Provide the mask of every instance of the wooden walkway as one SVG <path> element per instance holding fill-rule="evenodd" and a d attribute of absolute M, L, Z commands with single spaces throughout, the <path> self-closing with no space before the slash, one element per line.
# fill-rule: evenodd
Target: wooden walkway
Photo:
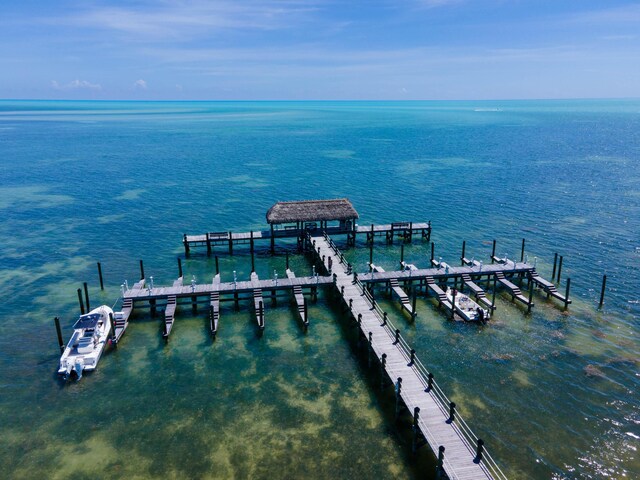
<path fill-rule="evenodd" d="M 232 254 L 235 245 L 249 244 L 252 250 L 254 242 L 264 240 L 270 241 L 272 253 L 274 251 L 276 239 L 295 238 L 299 239 L 298 244 L 302 245 L 302 240 L 308 233 L 313 234 L 321 232 L 320 228 L 313 226 L 308 226 L 304 228 L 288 227 L 279 229 L 244 232 L 208 232 L 203 234 L 189 235 L 183 234 L 183 243 L 185 250 L 185 255 L 189 255 L 192 248 L 197 247 L 206 247 L 209 255 L 215 247 L 223 247 Z M 346 235 L 355 242 L 355 235 L 365 235 L 367 242 L 373 242 L 375 237 L 384 236 L 387 242 L 391 243 L 397 237 L 401 238 L 406 241 L 411 241 L 414 235 L 419 235 L 429 242 L 431 233 L 431 222 L 396 222 L 391 224 L 360 226 L 350 229 L 334 226 L 323 227 L 322 231 L 330 235 Z"/>
<path fill-rule="evenodd" d="M 347 266 L 341 263 L 341 255 L 329 237 L 312 237 L 313 249 L 319 259 L 323 259 L 328 270 L 328 259 L 332 257 L 334 285 L 341 294 L 354 319 L 357 319 L 361 333 L 369 342 L 370 351 L 375 355 L 387 375 L 395 383 L 397 395 L 408 409 L 414 419 L 415 432 L 424 438 L 436 456 L 444 446 L 444 455 L 442 467 L 450 479 L 481 479 L 504 478 L 501 471 L 485 452 L 482 462 L 477 459 L 477 440 L 462 420 L 454 414 L 454 420 L 450 419 L 451 404 L 429 375 L 407 344 L 393 328 L 357 279 L 357 274 L 349 275 Z M 382 271 L 373 275 L 384 275 Z"/>
<path fill-rule="evenodd" d="M 391 279 L 389 282 L 391 289 L 398 299 L 402 308 L 410 314 L 412 318 L 416 315 L 415 311 L 411 304 L 409 297 L 405 292 L 400 286 L 397 279 Z M 370 264 L 371 270 L 375 272 L 384 272 L 385 270 L 381 267 L 377 266 L 373 264 Z"/>

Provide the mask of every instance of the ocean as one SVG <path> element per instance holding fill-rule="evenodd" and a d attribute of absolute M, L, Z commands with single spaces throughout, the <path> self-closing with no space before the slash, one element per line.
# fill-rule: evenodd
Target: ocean
<path fill-rule="evenodd" d="M 59 315 L 66 340 L 79 313 L 76 289 L 88 282 L 91 306 L 117 303 L 123 281 L 137 281 L 139 258 L 156 285 L 169 285 L 177 276 L 177 257 L 181 257 L 186 281 L 210 282 L 216 265 L 204 250 L 184 259 L 182 233 L 264 230 L 266 210 L 277 201 L 348 197 L 360 215 L 359 224 L 431 220 L 436 256 L 457 265 L 464 240 L 467 256 L 488 262 L 494 238 L 499 256 L 519 257 L 522 238 L 526 238 L 526 254 L 544 278 L 551 279 L 554 253 L 564 256 L 560 292 L 570 277 L 573 303 L 565 313 L 561 303 L 536 293 L 531 315 L 501 290 L 494 317 L 484 326 L 449 321 L 431 298 L 418 298 L 416 322 L 408 321 L 393 300 L 381 298 L 379 302 L 509 478 L 562 479 L 635 478 L 640 476 L 640 100 L 430 102 L 142 102 L 12 101 L 0 101 L 0 288 L 0 465 L 4 478 L 435 478 L 434 459 L 426 446 L 412 456 L 409 416 L 394 422 L 392 388 L 381 393 L 377 371 L 370 371 L 349 322 L 326 290 L 309 308 L 310 328 L 303 333 L 293 307 L 284 301 L 267 306 L 265 335 L 259 337 L 250 307 L 223 305 L 217 340 L 209 338 L 207 312 L 180 306 L 169 343 L 162 341 L 160 318 L 138 309 L 120 344 L 106 351 L 96 371 L 68 384 L 57 379 L 59 352 L 53 318 Z M 222 280 L 249 279 L 250 255 L 218 249 Z M 284 276 L 284 256 L 270 256 L 266 242 L 256 256 L 259 277 Z M 400 245 L 376 240 L 373 261 L 386 269 L 398 268 Z M 407 262 L 428 265 L 431 245 L 416 238 L 404 251 Z M 355 250 L 340 246 L 359 271 L 366 271 L 370 253 L 361 241 Z M 290 263 L 297 275 L 311 275 L 311 263 L 303 255 L 291 255 Z M 604 308 L 598 309 L 602 275 L 608 276 Z M 99 289 L 96 262 L 101 262 L 106 290 Z"/>

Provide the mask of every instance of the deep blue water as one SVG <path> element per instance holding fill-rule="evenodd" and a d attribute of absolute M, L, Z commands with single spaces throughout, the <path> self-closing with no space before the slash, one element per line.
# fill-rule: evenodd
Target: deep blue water
<path fill-rule="evenodd" d="M 77 384 L 63 385 L 55 377 L 58 357 L 53 318 L 60 315 L 67 336 L 78 313 L 76 289 L 89 281 L 92 304 L 116 302 L 123 279 L 137 280 L 139 258 L 157 285 L 170 283 L 177 275 L 176 256 L 183 256 L 181 234 L 265 228 L 265 211 L 278 200 L 348 197 L 360 214 L 360 224 L 432 220 L 436 255 L 456 264 L 463 239 L 467 241 L 467 256 L 487 260 L 495 238 L 499 255 L 519 256 L 522 237 L 542 276 L 550 278 L 554 252 L 565 256 L 560 291 L 570 276 L 573 303 L 567 312 L 538 294 L 531 316 L 500 294 L 496 316 L 484 327 L 448 322 L 430 299 L 420 299 L 416 323 L 409 322 L 391 301 L 382 304 L 510 478 L 616 478 L 640 476 L 640 338 L 640 100 L 591 101 L 413 102 L 78 102 L 0 101 L 0 285 L 3 293 L 0 308 L 0 465 L 10 478 L 114 477 L 239 478 L 430 478 L 434 461 L 425 449 L 413 459 L 404 424 L 394 424 L 390 395 L 377 393 L 375 375 L 367 373 L 344 318 L 325 294 L 310 310 L 311 327 L 305 336 L 288 304 L 268 309 L 266 335 L 258 338 L 249 309 L 223 308 L 218 340 L 210 342 L 204 313 L 181 308 L 169 345 L 161 342 L 159 320 L 139 311 L 119 347 L 103 356 L 98 370 Z M 213 259 L 197 255 L 183 261 L 186 277 L 208 282 L 214 268 Z M 222 279 L 249 275 L 248 255 L 229 256 L 220 251 Z M 256 266 L 259 276 L 284 275 L 284 258 L 260 254 Z M 400 246 L 375 244 L 375 262 L 388 269 L 396 268 Z M 404 250 L 407 261 L 426 266 L 431 247 L 416 240 Z M 360 270 L 367 270 L 368 248 L 345 251 Z M 311 264 L 302 255 L 291 260 L 297 274 L 310 273 Z M 605 308 L 597 310 L 601 277 L 608 274 Z M 102 262 L 107 289 L 99 291 L 95 262 Z"/>

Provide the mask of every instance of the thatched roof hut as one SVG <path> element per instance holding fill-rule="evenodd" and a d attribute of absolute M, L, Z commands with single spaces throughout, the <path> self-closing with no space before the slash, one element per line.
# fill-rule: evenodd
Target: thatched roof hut
<path fill-rule="evenodd" d="M 279 202 L 272 206 L 267 212 L 266 217 L 269 224 L 276 224 L 319 221 L 334 221 L 338 220 L 342 222 L 350 220 L 355 220 L 360 217 L 348 199 L 343 198 L 341 199 Z"/>

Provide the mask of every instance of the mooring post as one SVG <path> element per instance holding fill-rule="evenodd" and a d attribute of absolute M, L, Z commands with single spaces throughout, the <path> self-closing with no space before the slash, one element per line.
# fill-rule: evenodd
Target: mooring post
<path fill-rule="evenodd" d="M 86 311 L 89 312 L 91 310 L 90 305 L 90 303 L 88 291 L 88 286 L 87 282 L 83 282 L 85 298 L 86 307 Z"/>
<path fill-rule="evenodd" d="M 463 241 L 462 245 L 461 260 L 461 266 L 464 266 L 464 262 L 466 247 L 466 241 Z"/>
<path fill-rule="evenodd" d="M 304 308 L 304 321 L 305 325 L 308 325 L 308 312 L 307 301 L 305 297 L 304 300 L 303 304 Z"/>
<path fill-rule="evenodd" d="M 552 281 L 554 281 L 555 280 L 557 263 L 558 257 L 558 253 L 554 253 L 554 259 L 552 275 Z"/>
<path fill-rule="evenodd" d="M 143 261 L 142 259 L 139 260 L 140 272 L 140 278 L 141 280 L 145 279 L 145 277 Z"/>
<path fill-rule="evenodd" d="M 373 262 L 373 242 L 371 242 L 369 248 L 369 260 L 370 266 Z"/>
<path fill-rule="evenodd" d="M 113 313 L 109 313 L 109 318 L 111 331 L 110 338 L 111 336 L 112 345 L 116 346 L 117 342 L 116 341 L 116 331 L 114 318 Z"/>
<path fill-rule="evenodd" d="M 368 334 L 368 365 L 369 369 L 371 367 L 372 357 L 373 348 L 372 343 L 372 333 L 371 330 Z"/>
<path fill-rule="evenodd" d="M 477 463 L 480 463 L 482 459 L 484 450 L 484 442 L 482 439 L 478 438 L 477 440 L 477 444 L 476 457 L 474 461 Z"/>
<path fill-rule="evenodd" d="M 449 423 L 453 423 L 455 420 L 456 406 L 455 402 L 450 402 L 449 406 L 450 408 L 450 409 Z"/>
<path fill-rule="evenodd" d="M 419 431 L 420 433 L 419 424 L 419 418 L 420 408 L 416 406 L 414 409 L 412 430 L 413 430 L 412 452 L 415 454 L 417 451 L 418 445 Z"/>
<path fill-rule="evenodd" d="M 287 271 L 289 268 L 289 254 L 287 251 L 285 254 L 286 264 L 285 262 L 286 266 Z"/>
<path fill-rule="evenodd" d="M 411 349 L 410 352 L 410 361 L 408 365 L 409 366 L 413 366 L 413 365 L 415 361 L 415 349 Z"/>
<path fill-rule="evenodd" d="M 521 262 L 524 262 L 525 246 L 525 238 L 522 239 L 521 256 Z"/>
<path fill-rule="evenodd" d="M 565 296 L 565 304 L 564 309 L 566 310 L 568 307 L 569 301 L 569 297 L 570 289 L 571 277 L 567 278 L 567 282 Z"/>
<path fill-rule="evenodd" d="M 491 258 L 491 262 L 493 265 L 494 261 L 495 254 L 496 248 L 496 241 L 494 238 L 493 242 Z"/>
<path fill-rule="evenodd" d="M 398 344 L 400 339 L 399 340 L 400 335 L 400 331 L 401 330 L 397 329 L 395 331 L 395 339 L 394 344 Z"/>
<path fill-rule="evenodd" d="M 438 450 L 438 457 L 436 469 L 436 479 L 440 480 L 441 479 L 443 474 L 444 474 L 444 469 L 443 465 L 444 457 L 445 447 L 441 445 Z"/>
<path fill-rule="evenodd" d="M 234 255 L 233 254 L 233 241 L 232 232 L 230 231 L 228 232 L 229 252 L 230 256 Z"/>
<path fill-rule="evenodd" d="M 383 324 L 382 322 L 381 326 L 385 326 L 387 323 L 388 315 L 386 311 L 384 311 L 383 314 Z"/>
<path fill-rule="evenodd" d="M 531 274 L 529 274 L 529 296 L 527 308 L 527 313 L 530 313 L 531 311 L 532 306 L 533 288 L 534 284 L 531 280 Z"/>
<path fill-rule="evenodd" d="M 433 387 L 433 381 L 434 377 L 432 373 L 428 373 L 428 383 L 426 392 L 427 391 L 431 391 Z"/>
<path fill-rule="evenodd" d="M 603 277 L 601 291 L 599 304 L 599 308 L 602 308 L 604 301 L 605 292 L 606 288 L 607 277 L 606 273 Z"/>
<path fill-rule="evenodd" d="M 492 302 L 492 312 L 494 311 L 496 307 L 495 306 L 496 292 L 497 284 L 497 277 L 494 273 L 493 278 L 493 283 Z"/>
<path fill-rule="evenodd" d="M 101 263 L 99 262 L 97 262 L 98 273 L 99 275 L 100 286 L 101 290 L 104 290 L 103 278 L 102 274 Z"/>
<path fill-rule="evenodd" d="M 414 285 L 412 288 L 413 292 L 412 301 L 412 311 L 411 313 L 412 319 L 415 319 L 417 315 L 416 311 L 417 297 L 417 289 Z"/>
<path fill-rule="evenodd" d="M 563 262 L 563 256 L 560 256 L 559 259 L 558 269 L 557 276 L 557 284 L 560 285 L 561 278 L 561 274 Z"/>
<path fill-rule="evenodd" d="M 405 243 L 401 244 L 400 255 L 400 264 L 402 267 L 402 265 L 404 261 L 404 244 Z"/>
<path fill-rule="evenodd" d="M 85 311 L 84 308 L 84 304 L 82 294 L 82 289 L 78 287 L 77 292 L 79 302 L 81 315 L 84 315 Z"/>
<path fill-rule="evenodd" d="M 57 336 L 61 353 L 64 351 L 65 347 L 63 342 L 60 324 L 59 317 L 55 316 L 54 321 L 57 333 Z"/>
<path fill-rule="evenodd" d="M 400 412 L 402 399 L 401 396 L 402 382 L 402 378 L 398 376 L 395 386 L 395 397 L 396 401 L 395 410 L 395 419 L 398 420 Z"/>
<path fill-rule="evenodd" d="M 182 266 L 181 258 L 179 257 L 177 257 L 178 269 L 178 278 L 179 278 L 183 277 L 183 273 Z"/>
<path fill-rule="evenodd" d="M 270 224 L 270 229 L 271 233 L 270 238 L 270 242 L 271 254 L 273 255 L 275 252 L 275 245 L 274 228 L 273 224 Z"/>
<path fill-rule="evenodd" d="M 381 357 L 380 375 L 381 377 L 380 382 L 380 386 L 381 390 L 384 390 L 385 382 L 386 363 L 387 355 L 386 353 L 383 353 Z"/>
<path fill-rule="evenodd" d="M 456 295 L 456 291 L 454 288 L 452 292 L 451 312 L 451 320 L 455 320 L 455 305 Z"/>
<path fill-rule="evenodd" d="M 433 265 L 434 255 L 434 249 L 435 247 L 434 242 L 431 242 L 431 251 L 430 266 Z"/>
<path fill-rule="evenodd" d="M 209 232 L 207 232 L 206 235 L 206 241 L 207 251 L 207 255 L 210 256 L 212 251 L 211 245 L 211 241 Z"/>
<path fill-rule="evenodd" d="M 264 328 L 264 310 L 263 301 L 260 301 L 259 304 L 259 324 L 260 328 Z"/>

